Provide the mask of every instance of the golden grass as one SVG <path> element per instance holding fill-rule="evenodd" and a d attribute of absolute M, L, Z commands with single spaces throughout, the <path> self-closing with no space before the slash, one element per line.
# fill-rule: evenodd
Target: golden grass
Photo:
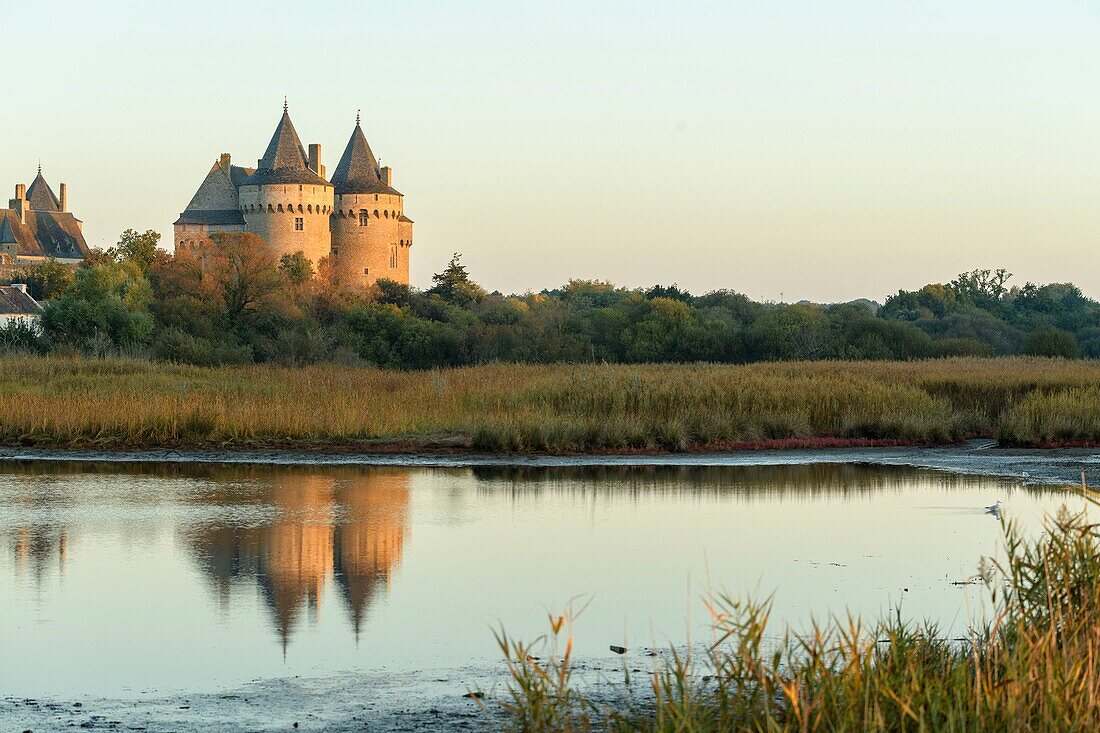
<path fill-rule="evenodd" d="M 510 670 L 508 693 L 502 704 L 512 731 L 772 731 L 777 732 L 891 731 L 1094 731 L 1100 729 L 1100 531 L 1084 514 L 1060 516 L 1039 539 L 1027 540 L 1010 524 L 1006 529 L 1008 559 L 1002 564 L 988 564 L 984 572 L 996 611 L 993 621 L 962 639 L 948 639 L 933 625 L 914 626 L 891 616 L 867 623 L 855 618 L 837 619 L 799 635 L 784 629 L 778 646 L 768 645 L 770 603 L 713 594 L 707 602 L 717 641 L 699 658 L 673 652 L 671 659 L 656 661 L 635 694 L 616 694 L 614 688 L 574 683 L 569 626 L 574 615 L 551 616 L 550 634 L 529 645 L 498 631 L 497 638 Z"/>
<path fill-rule="evenodd" d="M 591 450 L 683 450 L 771 441 L 778 445 L 818 439 L 941 443 L 986 435 L 1018 444 L 1100 442 L 1100 366 L 1089 362 L 1018 358 L 892 362 L 832 362 L 732 365 L 556 366 L 491 365 L 425 373 L 331 366 L 288 368 L 272 366 L 206 368 L 139 361 L 48 357 L 0 357 L 0 443 L 114 448 L 299 446 L 340 447 L 454 445 L 486 450 L 569 452 Z"/>

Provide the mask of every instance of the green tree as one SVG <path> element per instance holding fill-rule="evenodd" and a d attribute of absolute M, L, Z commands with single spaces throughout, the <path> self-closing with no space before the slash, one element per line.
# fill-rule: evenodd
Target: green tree
<path fill-rule="evenodd" d="M 14 280 L 20 280 L 28 285 L 28 294 L 37 300 L 49 300 L 57 297 L 74 282 L 74 269 L 57 261 L 54 257 L 44 261 L 30 265 L 14 276 Z"/>
<path fill-rule="evenodd" d="M 769 360 L 809 360 L 833 357 L 835 342 L 830 336 L 828 319 L 819 307 L 805 305 L 789 305 L 773 309 L 757 320 L 750 328 L 748 336 L 753 355 L 758 359 Z"/>
<path fill-rule="evenodd" d="M 1080 350 L 1076 339 L 1071 333 L 1055 328 L 1045 328 L 1034 331 L 1026 337 L 1021 348 L 1021 353 L 1027 355 L 1075 359 L 1080 357 Z"/>
<path fill-rule="evenodd" d="M 116 348 L 142 347 L 149 343 L 154 329 L 154 322 L 148 308 L 151 298 L 150 285 L 136 264 L 131 262 L 119 262 L 78 269 L 72 286 L 59 297 L 46 305 L 42 318 L 43 332 L 52 340 L 95 351 Z"/>
<path fill-rule="evenodd" d="M 148 230 L 143 233 L 139 233 L 132 229 L 126 229 L 120 236 L 119 243 L 112 249 L 115 259 L 121 262 L 131 262 L 137 265 L 143 273 L 148 271 L 150 267 L 155 261 L 167 257 L 167 253 L 159 249 L 158 245 L 161 238 L 160 234 L 153 230 Z"/>
<path fill-rule="evenodd" d="M 313 263 L 306 257 L 301 250 L 292 254 L 284 254 L 280 259 L 279 264 L 279 268 L 293 285 L 300 285 L 312 279 L 314 275 Z"/>
<path fill-rule="evenodd" d="M 465 306 L 484 297 L 485 292 L 481 287 L 471 280 L 465 267 L 460 261 L 462 254 L 455 252 L 443 272 L 433 275 L 432 279 L 435 286 L 428 292 L 439 296 L 446 302 L 461 306 Z"/>

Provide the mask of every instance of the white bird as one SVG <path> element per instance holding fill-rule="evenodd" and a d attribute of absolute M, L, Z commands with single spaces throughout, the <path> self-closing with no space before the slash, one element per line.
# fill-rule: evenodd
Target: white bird
<path fill-rule="evenodd" d="M 985 508 L 985 512 L 995 516 L 999 516 L 1001 511 L 1002 503 L 999 499 L 994 505 L 988 506 Z"/>

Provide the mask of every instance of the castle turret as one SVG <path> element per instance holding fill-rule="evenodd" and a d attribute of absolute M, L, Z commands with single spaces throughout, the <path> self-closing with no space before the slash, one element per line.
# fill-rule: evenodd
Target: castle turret
<path fill-rule="evenodd" d="M 333 186 L 320 175 L 320 146 L 313 150 L 313 161 L 308 158 L 284 105 L 283 115 L 269 144 L 254 173 L 244 180 L 239 188 L 239 202 L 247 230 L 264 239 L 278 256 L 301 252 L 315 264 L 330 253 L 331 245 L 329 219 L 333 206 Z M 311 168 L 311 162 L 318 170 Z"/>
<path fill-rule="evenodd" d="M 344 285 L 370 285 L 381 278 L 408 284 L 409 280 L 409 252 L 412 242 L 412 221 L 404 215 L 402 194 L 392 187 L 392 171 L 388 168 L 381 169 L 366 139 L 357 116 L 355 128 L 332 178 L 332 183 L 335 190 L 334 211 L 331 217 L 332 250 L 339 279 Z"/>

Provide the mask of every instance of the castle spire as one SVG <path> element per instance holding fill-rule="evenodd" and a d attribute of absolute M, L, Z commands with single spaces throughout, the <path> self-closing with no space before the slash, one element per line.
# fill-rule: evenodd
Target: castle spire
<path fill-rule="evenodd" d="M 360 127 L 360 122 L 361 110 L 357 110 L 356 121 L 356 127 Z"/>
<path fill-rule="evenodd" d="M 401 195 L 382 181 L 379 163 L 372 151 L 361 128 L 358 114 L 357 122 L 342 156 L 332 177 L 332 182 L 338 194 L 350 194 L 384 193 L 394 195 Z"/>
<path fill-rule="evenodd" d="M 288 114 L 288 102 L 287 97 L 288 96 L 284 95 L 284 101 L 283 112 L 284 114 Z"/>
<path fill-rule="evenodd" d="M 41 165 L 39 165 L 37 176 L 28 188 L 26 194 L 32 211 L 61 212 L 60 201 L 54 193 L 44 178 L 41 171 Z"/>
<path fill-rule="evenodd" d="M 327 185 L 327 181 L 308 168 L 308 158 L 284 104 L 284 111 L 270 142 L 254 173 L 248 178 L 248 183 L 254 185 L 287 183 Z"/>

